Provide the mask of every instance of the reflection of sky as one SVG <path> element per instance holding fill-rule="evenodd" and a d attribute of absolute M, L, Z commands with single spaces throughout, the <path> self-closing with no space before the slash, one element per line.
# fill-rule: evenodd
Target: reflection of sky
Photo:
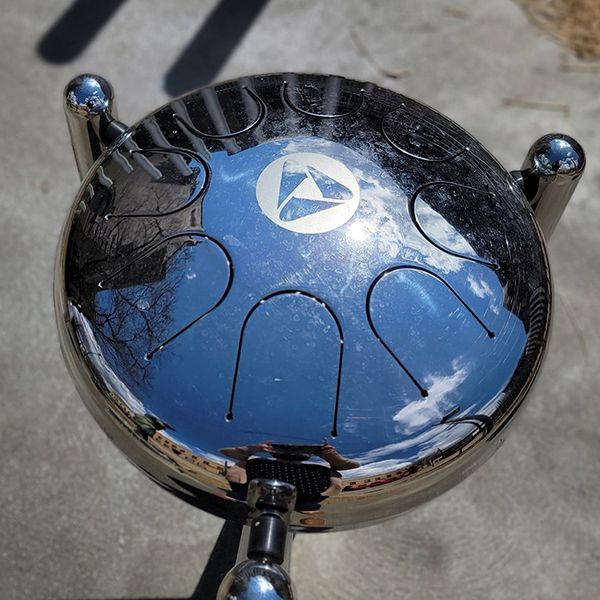
<path fill-rule="evenodd" d="M 336 324 L 324 308 L 307 297 L 278 296 L 260 306 L 248 323 L 241 356 L 232 423 L 225 423 L 240 331 L 245 315 L 259 299 L 278 289 L 301 289 L 323 299 L 339 317 L 344 335 L 344 355 L 336 446 L 342 454 L 366 460 L 403 462 L 460 437 L 472 426 L 437 426 L 442 416 L 457 405 L 473 414 L 492 410 L 498 395 L 511 378 L 527 339 L 522 322 L 502 306 L 503 288 L 491 268 L 441 252 L 421 236 L 410 219 L 405 194 L 380 167 L 339 144 L 305 137 L 290 141 L 267 143 L 230 156 L 217 152 L 210 159 L 214 178 L 202 206 L 205 232 L 223 243 L 232 257 L 234 275 L 231 290 L 221 306 L 168 345 L 150 361 L 141 362 L 144 373 L 132 383 L 130 392 L 146 409 L 171 425 L 173 439 L 215 454 L 219 448 L 276 438 L 276 442 L 319 443 L 330 434 L 335 401 L 339 340 Z M 261 213 L 253 187 L 263 169 L 280 155 L 301 152 L 322 152 L 344 163 L 354 174 L 361 188 L 361 201 L 355 216 L 339 229 L 317 235 L 298 234 L 279 228 Z M 180 245 L 163 281 L 136 284 L 118 290 L 104 289 L 97 296 L 97 309 L 103 313 L 115 306 L 117 293 L 135 301 L 120 335 L 128 343 L 105 352 L 105 360 L 113 375 L 127 381 L 125 352 L 142 359 L 151 348 L 146 317 L 159 287 L 172 289 L 163 313 L 164 340 L 215 304 L 227 281 L 226 259 L 216 245 L 205 241 L 195 245 Z M 400 361 L 430 393 L 425 399 L 371 332 L 364 312 L 368 287 L 379 272 L 396 265 L 419 266 L 440 274 L 496 336 L 490 340 L 483 328 L 441 282 L 426 273 L 412 269 L 396 270 L 381 279 L 372 293 L 371 312 L 376 329 Z M 459 252 L 467 242 L 438 217 L 428 215 L 439 237 Z"/>
<path fill-rule="evenodd" d="M 477 258 L 477 254 L 464 237 L 452 225 L 430 206 L 418 198 L 415 203 L 415 211 L 416 217 L 423 228 L 427 232 L 431 239 L 435 240 L 443 246 L 461 254 L 467 256 Z"/>

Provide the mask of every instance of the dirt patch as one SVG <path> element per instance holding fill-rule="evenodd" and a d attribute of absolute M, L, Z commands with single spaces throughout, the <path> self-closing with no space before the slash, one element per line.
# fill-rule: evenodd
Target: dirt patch
<path fill-rule="evenodd" d="M 515 0 L 525 11 L 534 24 L 552 35 L 564 46 L 574 52 L 578 58 L 591 60 L 600 58 L 600 0 Z"/>

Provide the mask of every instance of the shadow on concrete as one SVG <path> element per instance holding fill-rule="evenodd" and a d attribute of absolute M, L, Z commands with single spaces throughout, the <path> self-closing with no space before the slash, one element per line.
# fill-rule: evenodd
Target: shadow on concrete
<path fill-rule="evenodd" d="M 232 521 L 225 521 L 198 583 L 190 598 L 172 598 L 143 597 L 131 598 L 125 600 L 214 600 L 221 582 L 225 575 L 235 565 L 242 530 L 242 526 Z"/>
<path fill-rule="evenodd" d="M 165 76 L 164 89 L 172 96 L 177 96 L 189 90 L 209 83 L 214 79 L 269 0 L 221 0 L 207 18 L 194 37 Z M 84 51 L 126 0 L 75 0 L 51 27 L 38 43 L 37 50 L 41 58 L 50 63 L 59 64 L 67 63 L 75 59 Z"/>
<path fill-rule="evenodd" d="M 164 85 L 164 90 L 172 96 L 177 96 L 191 89 L 210 83 L 216 76 L 269 0 L 221 0 L 206 20 L 192 40 L 166 75 Z"/>
<path fill-rule="evenodd" d="M 78 57 L 85 49 L 126 0 L 76 0 L 60 17 L 51 27 L 38 44 L 37 49 L 40 56 L 48 62 L 58 64 L 66 63 Z"/>

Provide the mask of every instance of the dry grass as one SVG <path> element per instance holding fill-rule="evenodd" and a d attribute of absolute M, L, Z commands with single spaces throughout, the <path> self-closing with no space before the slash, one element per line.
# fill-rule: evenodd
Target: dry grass
<path fill-rule="evenodd" d="M 522 6 L 530 18 L 537 26 L 553 35 L 562 45 L 573 51 L 578 58 L 591 60 L 600 58 L 600 0 L 516 0 L 518 4 Z"/>

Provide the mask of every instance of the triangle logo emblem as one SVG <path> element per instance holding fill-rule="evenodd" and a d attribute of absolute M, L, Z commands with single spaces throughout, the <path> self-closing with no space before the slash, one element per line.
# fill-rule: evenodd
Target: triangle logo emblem
<path fill-rule="evenodd" d="M 352 193 L 346 186 L 310 165 L 300 165 L 288 159 L 283 166 L 278 205 L 280 219 L 287 222 L 334 207 L 343 202 L 352 198 Z"/>
<path fill-rule="evenodd" d="M 325 155 L 309 153 L 296 153 L 276 159 L 263 170 L 257 182 L 256 190 L 258 202 L 264 214 L 275 223 L 283 228 L 302 233 L 321 233 L 338 227 L 347 221 L 357 209 L 359 198 L 359 186 L 352 172 L 340 162 Z"/>

